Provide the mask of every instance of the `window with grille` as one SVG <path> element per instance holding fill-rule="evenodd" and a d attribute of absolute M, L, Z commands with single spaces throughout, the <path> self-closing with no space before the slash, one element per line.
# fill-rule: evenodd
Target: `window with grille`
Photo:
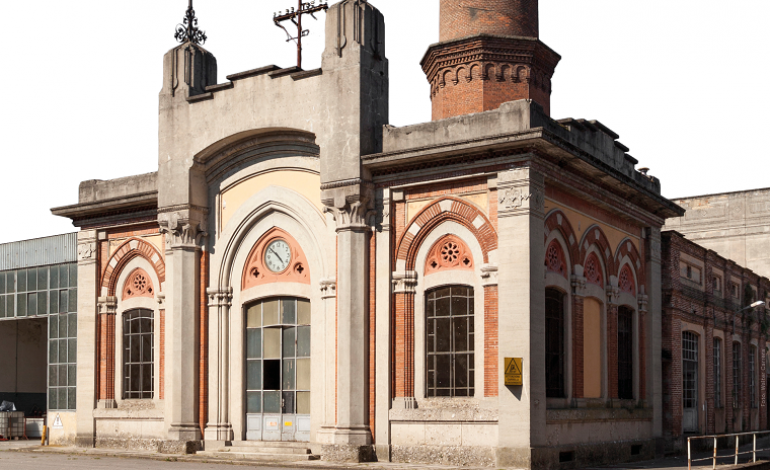
<path fill-rule="evenodd" d="M 683 377 L 683 408 L 697 408 L 698 398 L 698 338 L 693 332 L 684 332 L 682 339 Z"/>
<path fill-rule="evenodd" d="M 721 339 L 714 339 L 713 357 L 714 363 L 714 376 L 715 398 L 715 405 L 718 409 L 722 407 L 722 364 Z"/>
<path fill-rule="evenodd" d="M 123 316 L 123 348 L 124 382 L 123 399 L 152 399 L 154 388 L 154 320 L 152 310 L 138 309 L 126 312 Z"/>
<path fill-rule="evenodd" d="M 426 388 L 428 397 L 469 397 L 474 395 L 474 293 L 472 288 L 461 286 L 452 286 L 433 290 L 428 293 L 426 299 Z"/>
<path fill-rule="evenodd" d="M 622 305 L 618 310 L 618 391 L 620 399 L 633 399 L 633 310 Z"/>
<path fill-rule="evenodd" d="M 757 398 L 756 387 L 756 348 L 752 346 L 750 349 L 749 360 L 749 378 L 750 398 L 751 408 L 757 408 L 757 403 L 756 396 Z"/>
<path fill-rule="evenodd" d="M 548 288 L 545 297 L 546 302 L 545 307 L 546 335 L 545 339 L 546 343 L 546 389 L 547 397 L 558 398 L 564 398 L 564 296 L 559 290 Z"/>
<path fill-rule="evenodd" d="M 733 408 L 738 408 L 739 407 L 741 391 L 741 344 L 736 342 L 737 343 L 733 343 L 733 388 L 732 392 L 733 398 Z"/>

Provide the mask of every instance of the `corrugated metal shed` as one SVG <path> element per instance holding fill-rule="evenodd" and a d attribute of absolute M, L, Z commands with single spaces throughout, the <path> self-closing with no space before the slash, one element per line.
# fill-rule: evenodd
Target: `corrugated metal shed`
<path fill-rule="evenodd" d="M 0 244 L 0 271 L 55 264 L 77 261 L 77 233 L 70 233 L 61 235 L 36 239 Z"/>

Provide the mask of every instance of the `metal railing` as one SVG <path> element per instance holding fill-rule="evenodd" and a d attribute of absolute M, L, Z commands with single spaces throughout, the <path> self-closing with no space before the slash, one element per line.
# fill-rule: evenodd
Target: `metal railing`
<path fill-rule="evenodd" d="M 739 455 L 752 454 L 752 462 L 756 462 L 756 454 L 761 451 L 770 450 L 770 448 L 757 449 L 757 435 L 770 434 L 770 431 L 758 431 L 754 432 L 749 432 L 725 434 L 697 436 L 688 437 L 687 441 L 688 445 L 688 470 L 692 470 L 692 462 L 713 460 L 712 469 L 716 469 L 717 459 L 734 458 L 734 465 L 738 465 Z M 692 459 L 691 445 L 691 441 L 705 439 L 713 439 L 714 444 L 712 457 L 708 457 L 696 459 Z M 717 449 L 717 440 L 720 438 L 730 438 L 735 437 L 735 450 L 734 454 L 718 456 Z M 739 450 L 739 441 L 741 436 L 747 436 L 749 435 L 753 436 L 753 441 L 752 450 L 741 452 Z"/>

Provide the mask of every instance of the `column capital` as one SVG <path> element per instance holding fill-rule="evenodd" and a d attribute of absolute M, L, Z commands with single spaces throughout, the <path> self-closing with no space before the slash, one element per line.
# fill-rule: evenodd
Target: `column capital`
<path fill-rule="evenodd" d="M 116 315 L 117 311 L 117 305 L 118 301 L 117 297 L 111 296 L 106 297 L 99 297 L 97 302 L 97 307 L 99 314 L 106 315 Z"/>
<path fill-rule="evenodd" d="M 605 290 L 606 292 L 608 305 L 615 306 L 619 304 L 620 292 L 619 287 L 608 285 Z"/>
<path fill-rule="evenodd" d="M 481 272 L 482 284 L 483 287 L 490 287 L 498 285 L 498 266 L 493 264 L 486 264 L 480 267 Z"/>
<path fill-rule="evenodd" d="M 334 298 L 336 298 L 336 288 L 337 286 L 336 279 L 322 279 L 320 282 L 321 298 L 324 300 Z"/>
<path fill-rule="evenodd" d="M 378 195 L 375 201 L 375 228 L 379 231 L 391 231 L 391 203 L 389 189 L 385 188 L 382 192 L 382 194 Z"/>
<path fill-rule="evenodd" d="M 571 276 L 572 294 L 577 297 L 585 297 L 587 293 L 586 290 L 587 280 L 584 276 L 575 274 Z"/>
<path fill-rule="evenodd" d="M 639 312 L 647 312 L 648 310 L 648 296 L 644 294 L 640 294 L 638 297 L 638 304 Z"/>
<path fill-rule="evenodd" d="M 370 220 L 375 214 L 373 191 L 373 185 L 360 179 L 356 179 L 335 184 L 329 184 L 322 186 L 322 201 L 325 213 L 331 213 L 337 225 L 336 231 L 367 231 L 370 226 Z"/>
<path fill-rule="evenodd" d="M 177 212 L 163 213 L 159 215 L 159 221 L 160 230 L 166 237 L 166 241 L 167 249 L 198 249 L 204 238 L 208 235 L 205 231 L 202 218 L 192 216 L 185 211 Z"/>
<path fill-rule="evenodd" d="M 414 271 L 407 271 L 403 272 L 394 272 L 392 276 L 393 293 L 409 293 L 413 294 L 416 292 L 417 278 L 417 273 Z"/>
<path fill-rule="evenodd" d="M 497 179 L 498 201 L 498 211 L 499 217 L 506 217 L 529 214 L 544 218 L 545 204 L 545 188 L 543 175 L 528 167 L 514 169 L 499 173 Z"/>
<path fill-rule="evenodd" d="M 223 288 L 207 288 L 207 295 L 209 300 L 208 305 L 210 307 L 229 307 L 232 305 L 233 291 L 233 287 L 227 287 Z"/>
<path fill-rule="evenodd" d="M 78 264 L 92 264 L 96 263 L 97 241 L 97 234 L 95 230 L 84 230 L 77 234 L 77 244 Z"/>

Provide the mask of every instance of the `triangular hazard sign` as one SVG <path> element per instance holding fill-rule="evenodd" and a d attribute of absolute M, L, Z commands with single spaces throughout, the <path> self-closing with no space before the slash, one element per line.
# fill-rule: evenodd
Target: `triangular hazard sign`
<path fill-rule="evenodd" d="M 57 414 L 53 424 L 52 427 L 53 428 L 58 429 L 62 429 L 63 428 L 63 424 L 62 422 L 59 414 Z"/>
<path fill-rule="evenodd" d="M 508 366 L 505 372 L 505 374 L 512 375 L 522 375 L 522 372 L 520 367 L 515 359 L 510 361 Z"/>

